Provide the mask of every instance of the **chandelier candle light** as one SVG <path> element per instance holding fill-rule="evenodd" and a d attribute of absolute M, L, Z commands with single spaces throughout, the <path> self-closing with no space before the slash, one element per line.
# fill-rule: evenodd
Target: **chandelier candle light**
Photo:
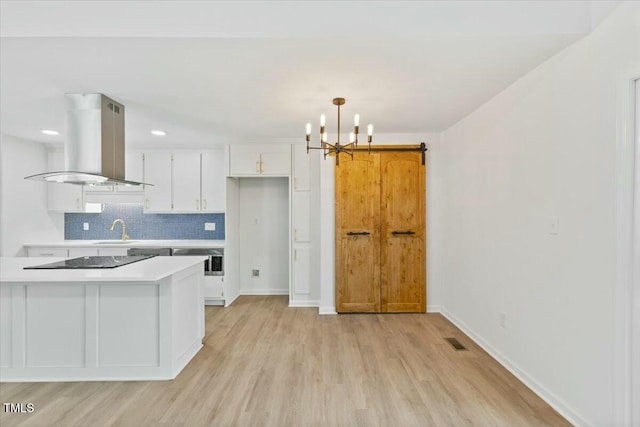
<path fill-rule="evenodd" d="M 333 99 L 333 104 L 338 107 L 337 134 L 337 141 L 333 144 L 327 142 L 328 138 L 325 130 L 326 118 L 323 113 L 320 118 L 320 146 L 316 147 L 310 146 L 311 136 L 311 123 L 306 123 L 306 131 L 307 153 L 312 149 L 320 149 L 324 151 L 324 157 L 331 153 L 335 153 L 336 161 L 336 165 L 339 165 L 339 154 L 343 152 L 349 155 L 353 158 L 353 154 L 354 148 L 358 146 L 359 122 L 359 114 L 355 114 L 354 119 L 354 131 L 349 134 L 349 143 L 342 145 L 340 142 L 340 107 L 345 104 L 346 100 L 338 97 Z M 367 139 L 369 146 L 369 153 L 371 150 L 371 146 L 373 130 L 373 125 L 369 124 L 367 128 Z"/>

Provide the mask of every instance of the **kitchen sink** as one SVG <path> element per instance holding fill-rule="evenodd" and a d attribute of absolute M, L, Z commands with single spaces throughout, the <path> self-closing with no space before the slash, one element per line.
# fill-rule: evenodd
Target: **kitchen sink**
<path fill-rule="evenodd" d="M 129 244 L 139 242 L 136 240 L 108 240 L 106 241 L 101 241 L 95 242 L 92 244 Z"/>

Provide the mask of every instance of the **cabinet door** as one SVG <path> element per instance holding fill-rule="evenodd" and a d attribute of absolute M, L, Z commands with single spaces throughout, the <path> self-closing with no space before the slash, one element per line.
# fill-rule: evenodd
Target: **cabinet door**
<path fill-rule="evenodd" d="M 293 206 L 294 242 L 310 242 L 310 192 L 293 192 Z"/>
<path fill-rule="evenodd" d="M 58 183 L 47 183 L 47 202 L 48 210 L 59 212 L 83 212 L 84 208 L 83 190 L 83 186 Z M 64 153 L 61 151 L 50 151 L 48 154 L 48 171 L 60 171 L 64 170 Z"/>
<path fill-rule="evenodd" d="M 273 146 L 265 146 L 261 152 L 260 165 L 260 170 L 262 175 L 290 175 L 291 165 L 291 150 L 289 145 L 278 144 Z"/>
<path fill-rule="evenodd" d="M 97 256 L 98 254 L 98 249 L 96 248 L 69 248 L 68 252 L 68 256 L 72 258 L 88 256 Z"/>
<path fill-rule="evenodd" d="M 200 153 L 195 151 L 175 151 L 173 154 L 173 164 L 172 168 L 173 184 L 173 212 L 199 212 L 201 204 L 200 201 Z"/>
<path fill-rule="evenodd" d="M 138 150 L 134 151 L 127 151 L 125 155 L 125 179 L 129 181 L 143 182 L 143 152 Z M 139 186 L 115 186 L 115 191 L 122 192 L 142 192 L 143 188 Z"/>
<path fill-rule="evenodd" d="M 207 150 L 202 152 L 201 156 L 201 211 L 206 212 L 225 212 L 225 183 L 226 181 L 224 163 L 224 149 L 218 149 L 216 150 Z"/>
<path fill-rule="evenodd" d="M 386 152 L 381 155 L 381 261 L 381 312 L 424 312 L 426 306 L 425 215 L 425 167 L 421 165 L 421 152 Z"/>
<path fill-rule="evenodd" d="M 57 183 L 47 183 L 47 199 L 48 210 L 58 212 L 83 212 L 84 209 L 83 186 Z"/>
<path fill-rule="evenodd" d="M 98 255 L 103 256 L 126 256 L 127 254 L 127 248 L 99 248 L 98 251 Z"/>
<path fill-rule="evenodd" d="M 310 191 L 310 181 L 311 155 L 306 152 L 306 145 L 293 145 L 293 191 Z"/>
<path fill-rule="evenodd" d="M 230 176 L 255 176 L 261 174 L 260 151 L 260 147 L 242 146 L 231 145 L 229 148 L 229 172 Z"/>
<path fill-rule="evenodd" d="M 380 153 L 371 153 L 355 152 L 352 160 L 346 156 L 335 169 L 335 190 L 336 264 L 336 311 L 341 312 L 378 312 L 380 308 L 380 261 L 379 238 L 380 216 Z"/>
<path fill-rule="evenodd" d="M 28 257 L 68 257 L 68 250 L 63 248 L 30 248 L 26 251 Z"/>
<path fill-rule="evenodd" d="M 205 300 L 208 299 L 222 299 L 223 295 L 223 276 L 205 276 L 203 283 L 203 291 Z"/>
<path fill-rule="evenodd" d="M 311 289 L 310 282 L 310 249 L 308 246 L 294 248 L 294 293 L 297 295 L 308 295 Z"/>
<path fill-rule="evenodd" d="M 144 153 L 144 160 L 143 171 L 145 183 L 154 184 L 151 186 L 145 186 L 144 193 L 145 193 L 144 208 L 144 212 L 171 212 L 172 196 L 172 181 L 171 172 L 172 168 L 171 153 L 167 151 L 149 151 Z"/>

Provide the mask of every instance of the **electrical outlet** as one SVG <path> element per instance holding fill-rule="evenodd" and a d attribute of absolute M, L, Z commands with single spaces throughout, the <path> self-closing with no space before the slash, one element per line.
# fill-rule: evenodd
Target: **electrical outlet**
<path fill-rule="evenodd" d="M 506 315 L 504 312 L 500 312 L 499 315 L 499 323 L 500 327 L 505 328 L 506 328 Z"/>
<path fill-rule="evenodd" d="M 252 277 L 259 277 L 260 272 L 261 271 L 257 269 L 253 269 L 252 272 Z"/>
<path fill-rule="evenodd" d="M 88 231 L 89 229 L 89 224 L 88 222 L 84 222 L 83 225 L 83 229 L 84 231 Z"/>
<path fill-rule="evenodd" d="M 204 230 L 207 231 L 215 231 L 216 227 L 215 228 L 216 224 L 214 223 L 206 222 L 204 225 Z"/>

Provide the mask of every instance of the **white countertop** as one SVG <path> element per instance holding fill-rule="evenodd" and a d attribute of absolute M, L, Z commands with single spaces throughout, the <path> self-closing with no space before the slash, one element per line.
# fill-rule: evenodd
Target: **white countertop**
<path fill-rule="evenodd" d="M 108 248 L 152 247 L 185 248 L 222 248 L 226 245 L 224 240 L 139 240 L 133 239 L 129 241 L 113 240 L 69 240 L 42 242 L 27 242 L 22 245 L 27 248 Z"/>
<path fill-rule="evenodd" d="M 200 256 L 182 256 L 178 257 L 155 257 L 115 268 L 105 269 L 66 269 L 26 270 L 22 267 L 40 265 L 64 260 L 66 258 L 50 257 L 6 257 L 0 258 L 0 284 L 31 283 L 71 283 L 75 282 L 80 283 L 94 282 L 107 283 L 134 282 L 156 282 L 195 265 L 202 264 L 206 257 Z"/>

